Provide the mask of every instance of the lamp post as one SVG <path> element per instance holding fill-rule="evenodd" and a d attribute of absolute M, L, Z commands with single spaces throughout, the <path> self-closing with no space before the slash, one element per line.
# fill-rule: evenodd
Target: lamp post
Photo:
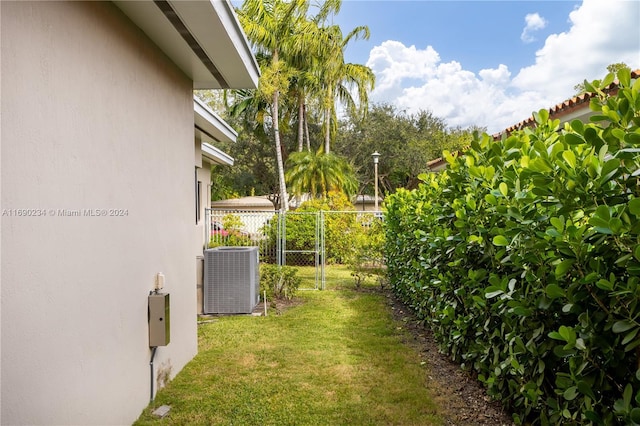
<path fill-rule="evenodd" d="M 375 189 L 374 208 L 375 212 L 378 212 L 378 165 L 380 154 L 376 151 L 372 154 L 374 165 L 374 169 Z"/>

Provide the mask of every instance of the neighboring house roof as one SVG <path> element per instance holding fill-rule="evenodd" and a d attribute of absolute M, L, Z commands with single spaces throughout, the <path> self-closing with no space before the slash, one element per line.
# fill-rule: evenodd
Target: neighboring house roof
<path fill-rule="evenodd" d="M 446 161 L 441 157 L 438 158 L 427 162 L 427 164 L 428 170 L 434 172 L 443 170 L 446 166 Z"/>
<path fill-rule="evenodd" d="M 216 209 L 224 209 L 237 210 L 254 209 L 258 208 L 275 210 L 272 202 L 265 196 L 248 196 L 240 198 L 223 200 L 213 201 L 211 203 L 211 208 Z"/>
<path fill-rule="evenodd" d="M 194 89 L 245 88 L 256 89 L 260 73 L 258 65 L 238 21 L 232 6 L 228 0 L 198 1 L 157 0 L 134 1 L 120 0 L 113 2 L 192 80 Z"/>
<path fill-rule="evenodd" d="M 594 112 L 589 109 L 590 100 L 597 95 L 593 93 L 584 93 L 562 102 L 548 109 L 550 119 L 560 119 L 561 124 L 577 119 L 587 123 L 590 116 L 594 115 Z M 494 139 L 498 139 L 504 134 L 509 134 L 517 130 L 520 130 L 526 127 L 531 127 L 535 125 L 535 118 L 532 116 L 524 120 L 511 126 L 498 133 L 493 135 Z M 443 157 L 428 162 L 427 166 L 430 171 L 439 171 L 445 169 L 447 164 Z M 612 95 L 616 95 L 618 88 L 618 83 L 613 81 L 610 85 L 603 89 L 603 92 Z M 637 79 L 640 75 L 640 68 L 631 72 L 631 79 Z"/>
<path fill-rule="evenodd" d="M 352 198 L 352 202 L 354 205 L 369 204 L 375 204 L 375 196 L 366 194 L 360 194 Z M 377 201 L 381 202 L 384 200 L 383 197 L 379 196 Z"/>
<path fill-rule="evenodd" d="M 594 93 L 583 93 L 562 102 L 548 109 L 550 118 L 562 120 L 560 124 L 578 119 L 586 123 L 590 117 L 595 113 L 589 109 L 589 104 L 591 99 L 598 95 Z M 508 134 L 514 131 L 535 125 L 535 120 L 532 116 L 512 126 L 493 136 L 498 137 L 505 133 Z M 605 94 L 616 95 L 618 88 L 618 82 L 613 82 L 603 89 Z M 640 69 L 631 72 L 631 79 L 637 79 L 640 75 Z"/>

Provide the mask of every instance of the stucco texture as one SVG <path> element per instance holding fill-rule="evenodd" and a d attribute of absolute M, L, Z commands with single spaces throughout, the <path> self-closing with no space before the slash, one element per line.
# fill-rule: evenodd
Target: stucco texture
<path fill-rule="evenodd" d="M 171 366 L 173 376 L 198 352 L 194 306 L 196 298 L 195 242 L 202 239 L 195 225 L 192 83 L 112 3 L 2 2 L 1 7 L 1 198 L 2 202 L 1 317 L 1 424 L 131 424 L 149 402 L 150 392 L 147 298 L 157 272 L 165 273 L 165 291 L 171 294 L 171 344 L 156 351 L 156 369 Z"/>

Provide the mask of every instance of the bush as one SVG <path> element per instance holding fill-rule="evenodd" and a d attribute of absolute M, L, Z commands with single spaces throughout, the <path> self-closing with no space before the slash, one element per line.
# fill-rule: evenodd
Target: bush
<path fill-rule="evenodd" d="M 246 232 L 242 231 L 243 227 L 245 226 L 240 217 L 233 214 L 227 214 L 222 219 L 221 230 L 213 230 L 210 239 L 208 247 L 213 248 L 220 246 L 252 246 L 254 243 Z"/>
<path fill-rule="evenodd" d="M 384 265 L 384 231 L 382 225 L 382 221 L 376 218 L 372 215 L 364 216 L 357 221 L 362 228 L 362 232 L 357 233 L 351 242 L 351 249 L 347 263 L 352 271 L 351 274 L 355 280 L 356 288 L 359 288 L 367 278 L 377 275 L 379 284 L 383 287 L 386 281 L 385 277 L 386 273 Z"/>
<path fill-rule="evenodd" d="M 440 175 L 423 175 L 420 187 L 412 192 L 402 190 L 387 199 L 386 252 L 389 277 L 394 291 L 429 323 L 442 348 L 454 359 L 475 371 L 491 393 L 513 411 L 516 423 L 549 424 L 640 424 L 640 189 L 637 182 L 640 174 L 640 81 L 631 81 L 628 69 L 618 72 L 620 87 L 615 95 L 607 96 L 601 90 L 613 80 L 613 75 L 586 87 L 599 95 L 590 102 L 596 114 L 588 125 L 575 120 L 560 130 L 558 121 L 549 121 L 546 109 L 534 114 L 538 127 L 517 132 L 497 142 L 487 135 L 476 135 L 469 151 L 458 157 L 445 153 L 450 168 Z"/>
<path fill-rule="evenodd" d="M 265 290 L 268 299 L 284 299 L 289 300 L 293 298 L 298 290 L 301 283 L 301 278 L 296 275 L 298 271 L 296 268 L 288 266 L 280 266 L 262 263 L 260 267 L 260 290 L 262 295 Z"/>

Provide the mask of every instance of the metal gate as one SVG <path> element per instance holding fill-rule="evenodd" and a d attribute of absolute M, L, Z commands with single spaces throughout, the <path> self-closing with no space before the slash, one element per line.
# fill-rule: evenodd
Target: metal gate
<path fill-rule="evenodd" d="M 348 251 L 348 247 L 340 247 L 354 243 L 351 234 L 357 234 L 359 229 L 369 227 L 377 220 L 381 219 L 380 213 L 351 211 L 286 212 L 261 212 L 237 210 L 206 209 L 207 220 L 205 232 L 208 237 L 209 247 L 222 246 L 259 246 L 260 262 L 282 265 L 314 267 L 314 286 L 306 289 L 325 289 L 326 280 L 325 268 L 328 261 L 339 263 L 345 259 L 336 258 L 335 253 Z"/>
<path fill-rule="evenodd" d="M 206 209 L 205 234 L 209 242 L 208 247 L 225 246 L 258 246 L 261 262 L 281 265 L 304 266 L 314 266 L 314 286 L 306 289 L 324 289 L 323 280 L 321 221 L 321 212 L 261 212 L 237 210 Z M 294 233 L 299 237 L 292 240 L 287 239 L 288 233 Z"/>

